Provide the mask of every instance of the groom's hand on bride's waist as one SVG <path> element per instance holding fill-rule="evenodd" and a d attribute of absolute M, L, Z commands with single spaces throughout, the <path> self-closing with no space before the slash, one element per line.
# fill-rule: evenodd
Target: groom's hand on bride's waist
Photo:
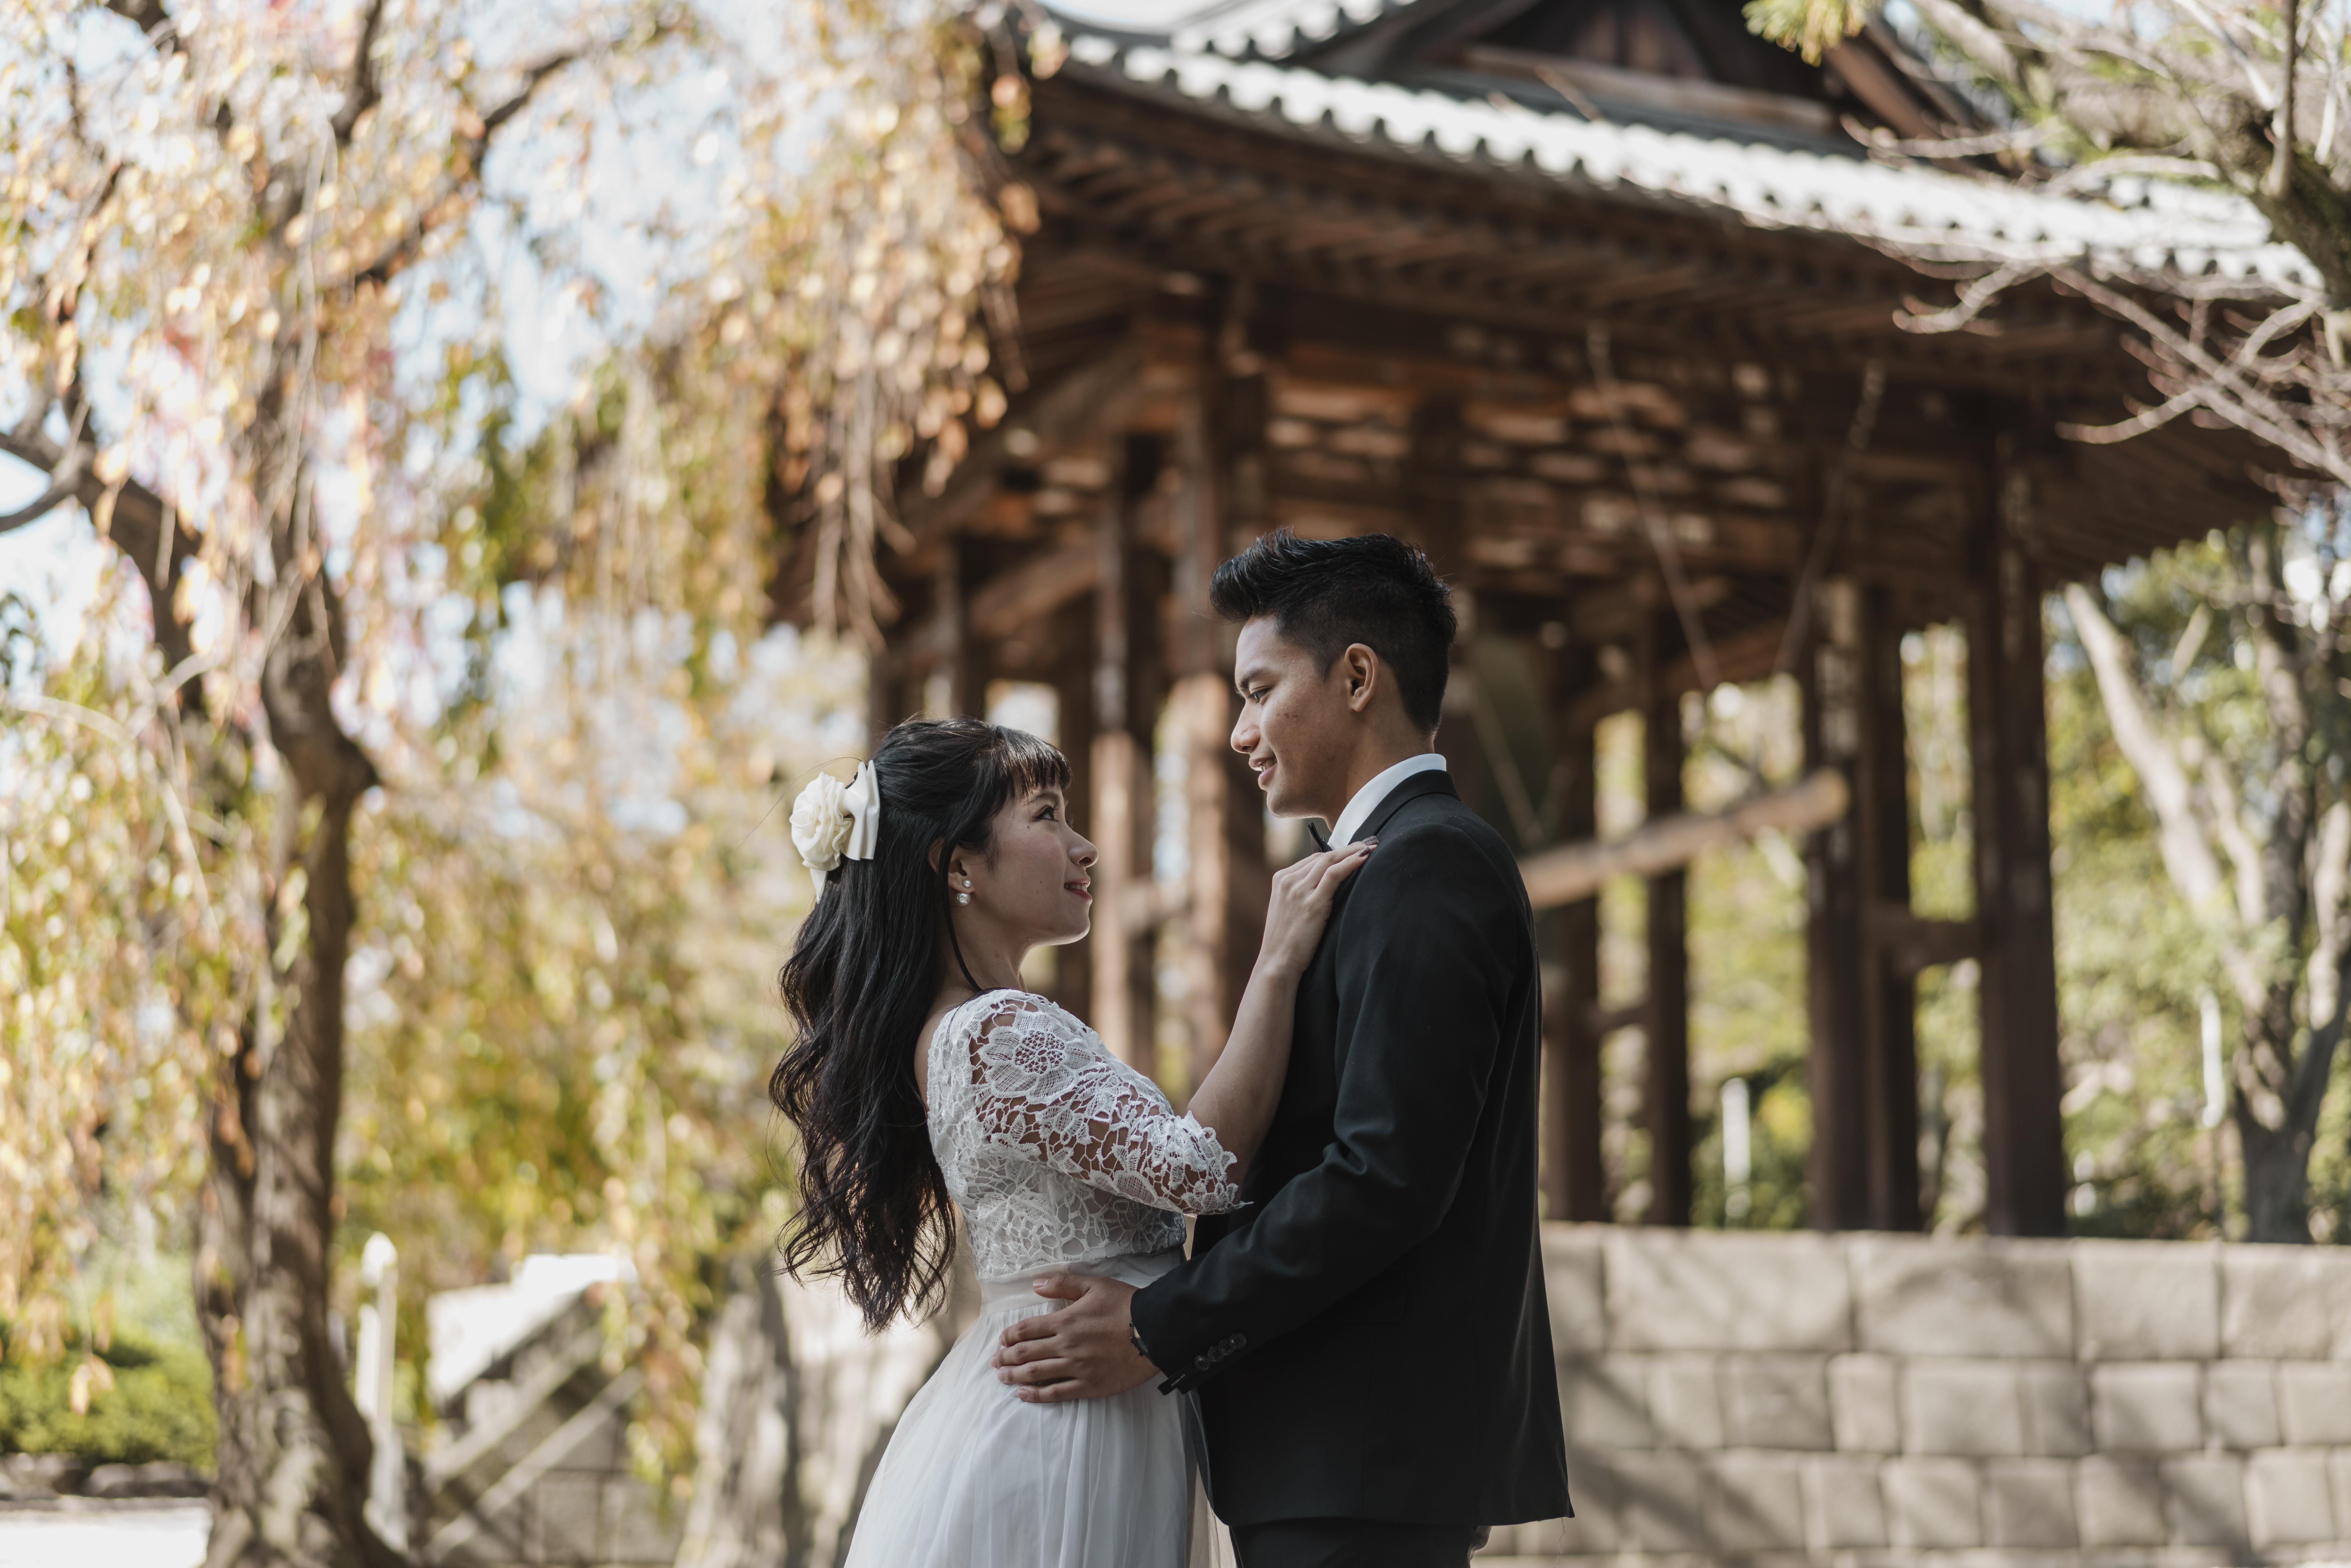
<path fill-rule="evenodd" d="M 1000 1381 L 1011 1386 L 1016 1397 L 1030 1403 L 1055 1403 L 1119 1395 L 1162 1375 L 1144 1352 L 1132 1326 L 1128 1305 L 1137 1288 L 1116 1280 L 1079 1274 L 1061 1274 L 1039 1279 L 1035 1287 L 1039 1296 L 1068 1303 L 1051 1312 L 1021 1320 L 1005 1329 L 992 1360 Z"/>

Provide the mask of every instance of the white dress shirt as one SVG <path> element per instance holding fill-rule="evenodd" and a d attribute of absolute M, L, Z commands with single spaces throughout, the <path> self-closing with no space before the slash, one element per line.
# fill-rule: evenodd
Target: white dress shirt
<path fill-rule="evenodd" d="M 1432 752 L 1416 756 L 1388 767 L 1363 786 L 1344 807 L 1330 836 L 1334 848 L 1352 843 L 1367 821 L 1393 790 L 1407 778 L 1426 771 L 1447 769 L 1446 758 L 1440 754 Z"/>

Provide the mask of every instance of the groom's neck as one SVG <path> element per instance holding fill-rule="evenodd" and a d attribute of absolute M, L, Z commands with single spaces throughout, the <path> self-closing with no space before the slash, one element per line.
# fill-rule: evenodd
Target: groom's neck
<path fill-rule="evenodd" d="M 1427 737 L 1386 736 L 1364 739 L 1349 761 L 1337 799 L 1330 803 L 1328 811 L 1322 814 L 1324 821 L 1332 823 L 1362 789 L 1387 768 L 1429 750 L 1433 743 Z"/>

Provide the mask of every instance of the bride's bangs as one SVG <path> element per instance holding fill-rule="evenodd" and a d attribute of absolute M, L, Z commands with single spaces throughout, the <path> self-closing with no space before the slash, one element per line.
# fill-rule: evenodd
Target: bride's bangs
<path fill-rule="evenodd" d="M 1007 799 L 1023 799 L 1031 794 L 1051 789 L 1067 790 L 1072 777 L 1068 758 L 1053 744 L 1031 733 L 996 726 L 1001 747 L 992 762 L 1002 769 L 1008 786 Z"/>

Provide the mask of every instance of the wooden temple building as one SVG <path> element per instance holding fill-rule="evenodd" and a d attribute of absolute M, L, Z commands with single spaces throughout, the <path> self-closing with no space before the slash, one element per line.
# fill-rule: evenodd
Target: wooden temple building
<path fill-rule="evenodd" d="M 1988 330 L 1906 331 L 1897 317 L 1951 290 L 1888 252 L 1949 239 L 2252 273 L 2294 260 L 2227 202 L 2117 185 L 2093 200 L 2036 194 L 1987 171 L 1887 154 L 1886 141 L 1969 131 L 1974 111 L 1876 24 L 1814 67 L 1748 35 L 1734 0 L 1237 0 L 1150 27 L 1061 16 L 1070 57 L 1031 83 L 1032 123 L 1009 169 L 1037 197 L 1018 291 L 1021 390 L 940 495 L 904 502 L 914 545 L 883 562 L 903 607 L 872 668 L 874 727 L 925 709 L 983 712 L 991 681 L 1053 685 L 1084 828 L 1102 849 L 1095 934 L 1062 957 L 1059 992 L 1130 1060 L 1154 1064 L 1154 940 L 1161 922 L 1186 922 L 1192 1077 L 1217 1048 L 1254 956 L 1268 880 L 1268 827 L 1253 780 L 1228 747 L 1231 632 L 1204 611 L 1215 562 L 1277 526 L 1320 538 L 1381 530 L 1417 542 L 1458 591 L 1465 646 L 1440 737 L 1463 793 L 1527 855 L 1593 836 L 1593 726 L 1625 710 L 1644 714 L 1646 809 L 1663 818 L 1682 810 L 1684 694 L 1784 674 L 1801 683 L 1807 768 L 1835 770 L 1850 804 L 1808 837 L 1808 969 L 1813 1223 L 1833 1229 L 1921 1224 L 1913 987 L 1922 969 L 1972 955 L 1980 966 L 1989 1228 L 2011 1235 L 2061 1232 L 2065 1192 L 2043 688 L 2044 592 L 2272 506 L 2241 439 L 2184 421 L 2116 444 L 2065 439 L 2064 424 L 2121 419 L 2147 386 L 2115 320 L 2045 285 L 2016 289 Z M 1553 1218 L 1604 1219 L 1600 1045 L 1608 1030 L 1643 1030 L 1652 1223 L 1687 1223 L 1692 1201 L 1685 873 L 1667 866 L 1648 880 L 1646 997 L 1633 1009 L 1599 1008 L 1597 900 L 1587 894 L 1546 913 L 1545 1203 Z M 1913 915 L 1900 636 L 1949 622 L 1965 627 L 1977 915 L 1942 923 Z M 1547 812 L 1495 747 L 1466 650 L 1499 638 L 1537 672 L 1553 758 Z M 1185 748 L 1189 873 L 1179 898 L 1152 881 L 1154 744 L 1172 733 Z"/>

